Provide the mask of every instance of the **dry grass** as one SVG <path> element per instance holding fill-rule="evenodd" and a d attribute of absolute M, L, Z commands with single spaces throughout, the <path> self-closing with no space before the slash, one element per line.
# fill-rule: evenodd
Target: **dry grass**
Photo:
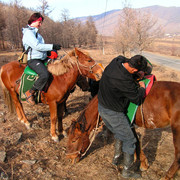
<path fill-rule="evenodd" d="M 176 37 L 172 38 L 167 38 L 157 39 L 148 50 L 152 52 L 157 52 L 161 54 L 167 55 L 180 57 L 180 38 Z"/>
<path fill-rule="evenodd" d="M 40 104 L 33 107 L 24 104 L 25 111 L 28 119 L 32 125 L 32 129 L 27 130 L 24 125 L 17 120 L 16 114 L 12 115 L 9 114 L 2 97 L 2 92 L 0 88 L 0 151 L 6 151 L 6 158 L 5 162 L 0 162 L 0 180 L 3 173 L 11 179 L 18 180 L 22 179 L 55 180 L 78 180 L 99 180 L 103 179 L 108 180 L 117 180 L 122 179 L 117 170 L 111 163 L 114 149 L 113 139 L 110 139 L 109 143 L 104 142 L 101 132 L 96 138 L 86 156 L 77 164 L 73 165 L 66 159 L 65 152 L 67 140 L 66 138 L 61 139 L 59 143 L 52 142 L 49 132 L 50 126 L 50 116 L 48 106 Z M 150 167 L 147 171 L 142 173 L 142 180 L 147 180 L 151 179 L 158 180 L 163 176 L 170 166 L 174 157 L 174 150 L 171 131 L 170 128 L 162 129 L 158 129 L 154 131 L 148 131 L 138 127 L 137 131 L 143 136 L 143 147 L 150 163 Z M 89 101 L 90 92 L 83 92 L 78 88 L 76 88 L 75 92 L 69 96 L 67 103 L 67 107 L 70 113 L 69 115 L 63 117 L 63 124 L 65 130 L 70 126 L 72 118 L 77 118 L 85 106 Z M 158 80 L 180 81 L 180 72 L 168 69 L 154 64 L 153 74 L 155 74 Z M 88 50 L 90 54 L 96 61 L 101 63 L 105 66 L 114 58 L 118 56 L 111 47 L 105 47 L 105 54 L 102 54 L 102 50 Z M 0 67 L 7 62 L 17 59 L 16 53 L 7 53 L 3 55 L 0 53 Z M 64 54 L 63 50 L 59 51 L 59 55 Z M 19 134 L 22 133 L 22 137 L 18 140 Z M 180 178 L 178 175 L 175 180 Z"/>

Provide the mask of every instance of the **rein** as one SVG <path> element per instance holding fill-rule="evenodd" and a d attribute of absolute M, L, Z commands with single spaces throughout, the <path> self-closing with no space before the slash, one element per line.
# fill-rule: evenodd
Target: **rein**
<path fill-rule="evenodd" d="M 146 128 L 145 123 L 143 111 L 143 103 L 141 103 L 140 108 L 141 115 L 143 127 Z"/>
<path fill-rule="evenodd" d="M 99 116 L 99 112 L 98 114 L 96 126 L 93 130 L 93 134 L 90 138 L 90 143 L 88 147 L 85 152 L 81 155 L 83 157 L 87 152 L 91 146 L 95 138 L 98 127 L 100 117 Z"/>
<path fill-rule="evenodd" d="M 78 59 L 78 56 L 75 56 L 77 61 L 76 60 L 76 64 L 78 68 L 79 73 L 82 75 L 83 75 L 80 69 L 80 65 L 81 66 L 85 68 L 88 68 L 90 73 L 93 73 L 93 70 L 92 69 L 97 65 L 96 61 L 92 66 L 87 66 L 80 63 Z M 72 60 L 72 59 L 67 52 L 68 51 L 65 51 L 62 47 L 61 49 L 66 53 L 64 54 L 68 55 L 71 60 Z"/>

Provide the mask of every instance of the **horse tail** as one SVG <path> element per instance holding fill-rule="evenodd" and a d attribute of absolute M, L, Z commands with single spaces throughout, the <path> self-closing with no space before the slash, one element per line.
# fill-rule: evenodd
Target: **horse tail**
<path fill-rule="evenodd" d="M 10 113 L 11 114 L 13 114 L 15 111 L 15 107 L 11 96 L 10 93 L 4 84 L 2 80 L 2 73 L 3 69 L 1 67 L 0 72 L 0 82 L 2 89 L 3 93 L 4 101 L 7 106 Z"/>

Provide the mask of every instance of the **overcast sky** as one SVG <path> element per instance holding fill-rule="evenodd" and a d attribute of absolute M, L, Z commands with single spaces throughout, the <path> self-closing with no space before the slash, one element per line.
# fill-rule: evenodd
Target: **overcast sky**
<path fill-rule="evenodd" d="M 69 12 L 70 19 L 71 18 L 86 16 L 91 16 L 100 14 L 104 12 L 116 9 L 122 9 L 124 0 L 48 0 L 49 4 L 49 5 L 53 10 L 53 11 L 49 16 L 56 21 L 56 20 L 60 20 L 61 14 L 64 9 L 67 9 Z M 148 7 L 146 6 L 158 5 L 162 6 L 169 7 L 173 6 L 180 7 L 180 0 L 129 0 L 131 7 L 135 8 Z M 39 4 L 39 0 L 21 0 L 21 4 L 26 7 L 36 8 Z M 10 3 L 14 1 L 12 0 L 0 0 L 0 1 L 6 3 Z"/>

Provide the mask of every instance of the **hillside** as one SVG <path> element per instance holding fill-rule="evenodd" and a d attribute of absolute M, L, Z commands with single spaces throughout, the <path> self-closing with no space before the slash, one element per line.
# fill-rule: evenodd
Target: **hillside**
<path fill-rule="evenodd" d="M 140 8 L 140 10 L 144 11 L 149 12 L 158 19 L 158 23 L 161 24 L 164 29 L 165 34 L 180 34 L 180 7 L 170 7 L 154 6 L 150 6 L 148 7 Z M 121 9 L 115 9 L 117 10 L 108 11 L 108 12 L 93 16 L 92 16 L 95 22 L 95 24 L 99 33 L 107 36 L 112 36 L 115 28 L 117 27 L 118 21 L 120 17 L 120 15 L 122 11 Z M 76 19 L 78 19 L 83 22 L 89 17 L 80 17 Z"/>

